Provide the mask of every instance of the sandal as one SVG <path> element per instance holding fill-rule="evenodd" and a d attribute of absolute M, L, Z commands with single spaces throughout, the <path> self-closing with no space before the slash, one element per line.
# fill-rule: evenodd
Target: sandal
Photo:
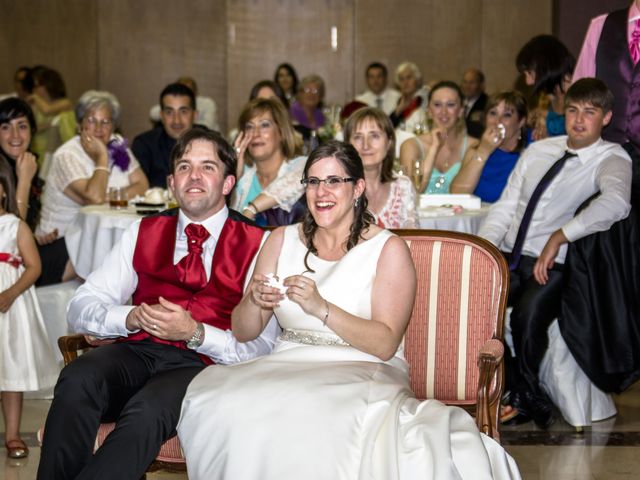
<path fill-rule="evenodd" d="M 29 450 L 23 440 L 19 439 L 14 439 L 5 443 L 5 447 L 7 451 L 7 457 L 13 459 L 19 459 L 27 457 L 29 454 Z"/>
<path fill-rule="evenodd" d="M 518 416 L 520 412 L 519 412 L 517 408 L 511 407 L 513 406 L 507 404 L 507 405 L 500 405 L 499 419 L 501 424 L 504 424 L 508 422 Z"/>

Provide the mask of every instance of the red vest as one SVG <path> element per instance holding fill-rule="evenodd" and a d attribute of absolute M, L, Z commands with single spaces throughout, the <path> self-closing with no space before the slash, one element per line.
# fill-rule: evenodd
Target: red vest
<path fill-rule="evenodd" d="M 173 260 L 178 217 L 177 210 L 143 219 L 140 226 L 133 258 L 133 266 L 138 276 L 138 284 L 132 298 L 134 306 L 143 303 L 157 304 L 159 295 L 189 311 L 195 320 L 225 330 L 230 328 L 232 311 L 242 298 L 245 279 L 250 266 L 259 249 L 264 232 L 260 228 L 241 221 L 245 218 L 230 209 L 228 218 L 223 227 L 214 252 L 210 278 L 204 289 L 194 292 L 180 283 Z M 131 341 L 149 338 L 155 342 L 186 349 L 185 342 L 158 339 L 143 330 L 128 336 L 124 341 Z M 209 357 L 201 355 L 204 362 L 208 364 L 214 363 Z"/>

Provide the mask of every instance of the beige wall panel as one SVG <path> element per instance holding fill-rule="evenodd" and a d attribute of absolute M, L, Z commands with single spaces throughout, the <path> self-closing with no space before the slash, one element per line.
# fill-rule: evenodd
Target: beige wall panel
<path fill-rule="evenodd" d="M 484 0 L 482 15 L 482 68 L 486 74 L 487 89 L 492 92 L 512 88 L 514 82 L 518 75 L 514 60 L 522 46 L 533 36 L 541 34 L 550 34 L 552 27 L 552 0 Z"/>
<path fill-rule="evenodd" d="M 97 13 L 96 0 L 0 0 L 0 64 L 2 68 L 0 75 L 0 93 L 13 91 L 12 75 L 18 66 L 42 64 L 52 67 L 61 73 L 65 81 L 69 97 L 75 101 L 82 92 L 96 84 L 98 63 L 95 26 Z"/>
<path fill-rule="evenodd" d="M 294 66 L 300 78 L 315 72 L 323 77 L 327 85 L 325 103 L 342 103 L 353 96 L 353 0 L 227 0 L 229 31 L 228 58 L 229 86 L 229 125 L 235 125 L 239 112 L 248 99 L 251 86 L 261 79 L 272 79 L 278 63 L 289 62 Z M 338 47 L 336 52 L 331 50 L 330 34 L 332 26 L 336 26 L 338 34 Z"/>
<path fill-rule="evenodd" d="M 191 75 L 197 80 L 200 94 L 214 98 L 218 107 L 218 117 L 223 123 L 226 115 L 225 24 L 225 1 L 193 0 L 186 2 L 176 2 L 172 0 L 110 0 L 99 2 L 99 14 L 98 39 L 100 58 L 99 80 L 100 88 L 112 91 L 120 100 L 123 106 L 123 118 L 122 127 L 126 136 L 130 138 L 150 127 L 148 116 L 149 108 L 156 103 L 162 88 L 182 75 Z"/>
<path fill-rule="evenodd" d="M 400 2 L 373 0 L 356 0 L 356 91 L 361 91 L 365 88 L 364 73 L 367 64 L 375 60 L 380 60 L 386 64 L 391 75 L 399 63 L 408 60 L 417 64 L 422 71 L 426 81 L 444 79 L 459 80 L 462 71 L 466 66 L 475 64 L 481 52 L 480 34 L 482 27 L 480 21 L 482 0 L 450 0 L 446 2 L 431 0 L 408 0 Z"/>

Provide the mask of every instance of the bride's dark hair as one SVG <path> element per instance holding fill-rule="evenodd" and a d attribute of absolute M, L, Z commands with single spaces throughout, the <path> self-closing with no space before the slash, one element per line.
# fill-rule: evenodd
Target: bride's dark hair
<path fill-rule="evenodd" d="M 348 176 L 357 180 L 364 179 L 364 170 L 362 161 L 354 147 L 346 143 L 334 140 L 330 140 L 315 149 L 310 155 L 305 165 L 303 173 L 303 179 L 307 178 L 310 167 L 319 160 L 330 157 L 335 158 L 344 168 Z M 357 245 L 362 235 L 375 220 L 374 216 L 367 210 L 368 202 L 364 191 L 354 205 L 354 220 L 350 229 L 350 234 L 346 246 L 348 251 Z M 309 254 L 317 255 L 317 249 L 313 243 L 313 239 L 318 227 L 308 209 L 302 223 L 302 230 L 307 250 L 304 260 L 305 268 L 309 271 L 314 272 L 308 265 L 307 261 Z"/>

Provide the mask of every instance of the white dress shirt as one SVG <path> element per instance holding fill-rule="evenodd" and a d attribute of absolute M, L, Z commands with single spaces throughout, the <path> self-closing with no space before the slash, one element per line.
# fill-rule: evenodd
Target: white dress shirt
<path fill-rule="evenodd" d="M 372 107 L 378 108 L 378 98 L 382 101 L 382 105 L 381 109 L 388 115 L 392 113 L 396 107 L 401 94 L 396 90 L 388 88 L 378 95 L 369 90 L 367 90 L 355 99 Z"/>
<path fill-rule="evenodd" d="M 100 268 L 90 274 L 86 281 L 77 291 L 69 305 L 67 317 L 70 327 L 74 332 L 91 335 L 102 338 L 112 338 L 135 333 L 126 329 L 126 317 L 135 306 L 126 305 L 137 287 L 138 277 L 133 267 L 133 258 L 139 229 L 140 221 L 131 225 L 124 233 L 121 239 L 109 254 Z M 217 363 L 234 363 L 247 360 L 270 352 L 280 331 L 276 321 L 273 317 L 259 338 L 243 344 L 237 341 L 230 330 L 225 331 L 207 324 L 203 324 L 205 331 L 204 342 L 196 351 L 211 358 Z M 228 216 L 228 210 L 226 206 L 221 210 L 201 223 L 209 231 L 210 237 L 204 242 L 202 256 L 207 278 L 211 276 L 211 267 L 215 248 L 224 224 Z M 184 229 L 192 221 L 180 210 L 177 225 L 176 243 L 173 260 L 175 266 L 188 252 L 187 239 Z M 255 259 L 245 279 L 245 289 L 250 280 L 255 263 Z"/>
<path fill-rule="evenodd" d="M 627 153 L 620 145 L 599 139 L 594 144 L 576 151 L 578 157 L 571 157 L 543 193 L 534 211 L 523 246 L 523 254 L 538 258 L 553 231 L 561 229 L 570 242 L 599 231 L 605 231 L 615 222 L 626 217 L 630 211 L 631 175 L 631 161 Z M 557 136 L 533 143 L 524 152 L 517 163 L 500 198 L 492 207 L 478 234 L 491 242 L 503 251 L 511 252 L 519 227 L 530 197 L 542 177 L 567 149 L 567 136 Z M 598 190 L 602 193 L 577 215 L 573 216 L 579 206 Z M 567 249 L 566 244 L 561 247 L 556 259 L 557 263 L 564 263 Z"/>

